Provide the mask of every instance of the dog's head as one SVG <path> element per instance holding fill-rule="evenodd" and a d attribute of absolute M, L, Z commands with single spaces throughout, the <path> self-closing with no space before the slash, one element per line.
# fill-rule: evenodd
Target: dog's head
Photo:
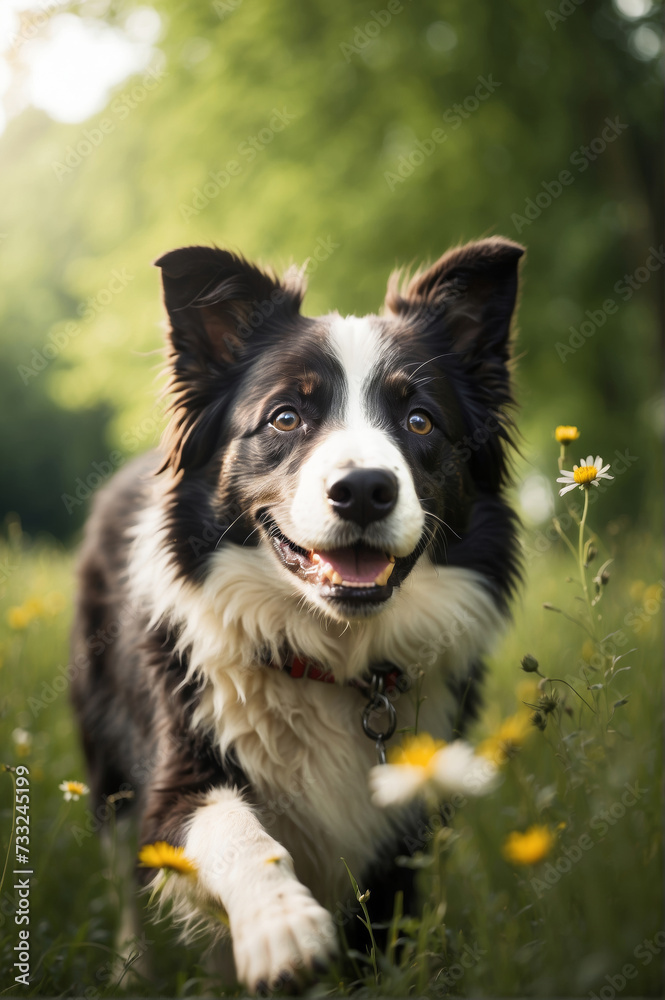
<path fill-rule="evenodd" d="M 171 474 L 170 536 L 179 566 L 188 575 L 203 577 L 212 552 L 224 545 L 260 546 L 270 553 L 266 572 L 290 581 L 295 596 L 341 620 L 381 612 L 427 548 L 435 562 L 444 562 L 446 541 L 464 534 L 477 494 L 497 494 L 505 474 L 504 442 L 508 439 L 510 324 L 516 298 L 520 245 L 494 237 L 450 251 L 427 270 L 400 285 L 398 274 L 391 277 L 383 316 L 341 318 L 337 313 L 313 319 L 300 314 L 302 290 L 296 276 L 279 279 L 229 252 L 199 246 L 175 250 L 159 259 L 170 326 L 169 360 L 172 416 L 166 437 L 165 467 Z"/>

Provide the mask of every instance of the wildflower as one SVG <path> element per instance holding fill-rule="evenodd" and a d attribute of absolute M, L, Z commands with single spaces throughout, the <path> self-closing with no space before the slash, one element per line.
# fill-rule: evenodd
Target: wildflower
<path fill-rule="evenodd" d="M 184 855 L 184 847 L 175 847 L 165 842 L 162 841 L 143 846 L 139 852 L 138 856 L 141 867 L 167 869 L 186 875 L 190 875 L 196 872 L 196 865 Z"/>
<path fill-rule="evenodd" d="M 503 849 L 504 857 L 513 864 L 522 865 L 533 865 L 543 860 L 550 853 L 555 841 L 555 836 L 546 826 L 536 825 L 529 828 L 526 832 L 522 833 L 515 831 L 511 832 L 504 842 Z"/>
<path fill-rule="evenodd" d="M 12 738 L 16 751 L 19 756 L 24 756 L 29 753 L 32 746 L 33 739 L 32 734 L 28 731 L 17 726 L 12 733 Z"/>
<path fill-rule="evenodd" d="M 530 718 L 531 723 L 537 728 L 542 731 L 544 731 L 547 725 L 547 718 L 544 714 L 539 711 L 535 711 Z"/>
<path fill-rule="evenodd" d="M 539 664 L 535 657 L 530 654 L 526 654 L 521 661 L 521 667 L 523 671 L 528 672 L 538 672 Z"/>
<path fill-rule="evenodd" d="M 7 621 L 10 628 L 14 630 L 19 631 L 26 629 L 33 618 L 25 606 L 13 606 L 8 609 L 7 616 Z"/>
<path fill-rule="evenodd" d="M 401 746 L 389 752 L 389 763 L 372 768 L 370 775 L 370 787 L 372 799 L 375 805 L 382 807 L 402 804 L 419 795 L 434 797 L 459 792 L 471 795 L 481 795 L 491 790 L 497 779 L 496 769 L 490 762 L 477 756 L 469 744 L 458 740 L 449 744 L 441 740 L 435 740 L 427 733 L 407 738 Z"/>
<path fill-rule="evenodd" d="M 589 455 L 586 460 L 582 458 L 580 466 L 575 465 L 573 471 L 561 470 L 563 474 L 556 482 L 567 484 L 559 490 L 561 496 L 578 486 L 582 489 L 588 488 L 590 484 L 598 487 L 600 478 L 611 480 L 615 477 L 608 475 L 609 463 L 603 466 L 602 457 Z"/>
<path fill-rule="evenodd" d="M 537 706 L 539 711 L 546 715 L 552 712 L 559 707 L 559 699 L 555 691 L 550 694 L 544 695 L 540 698 Z"/>
<path fill-rule="evenodd" d="M 80 797 L 89 793 L 89 789 L 83 782 L 72 780 L 65 780 L 58 787 L 64 794 L 65 801 L 78 801 Z"/>
<path fill-rule="evenodd" d="M 529 714 L 525 712 L 520 712 L 504 720 L 497 731 L 482 742 L 478 749 L 480 754 L 490 759 L 495 764 L 500 765 L 516 754 L 532 732 Z"/>
<path fill-rule="evenodd" d="M 555 438 L 558 443 L 565 445 L 567 445 L 579 438 L 580 432 L 576 426 L 560 425 L 555 428 Z"/>

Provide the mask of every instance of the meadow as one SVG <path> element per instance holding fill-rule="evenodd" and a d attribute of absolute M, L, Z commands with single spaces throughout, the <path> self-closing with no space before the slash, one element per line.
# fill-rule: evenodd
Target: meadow
<path fill-rule="evenodd" d="M 498 762 L 503 780 L 488 797 L 444 804 L 445 825 L 435 809 L 422 826 L 418 853 L 408 863 L 420 868 L 423 910 L 419 919 L 402 917 L 398 899 L 386 951 L 372 951 L 373 930 L 368 929 L 366 950 L 346 953 L 329 975 L 310 988 L 310 995 L 403 996 L 589 996 L 662 996 L 665 939 L 662 906 L 661 764 L 662 749 L 661 646 L 662 576 L 656 534 L 619 518 L 606 520 L 601 495 L 590 508 L 587 540 L 588 582 L 596 623 L 589 630 L 575 555 L 548 524 L 523 531 L 526 583 L 514 605 L 514 619 L 491 660 L 485 707 L 470 735 L 471 742 Z M 148 922 L 139 949 L 147 952 L 153 970 L 146 977 L 118 964 L 112 947 L 119 906 L 119 885 L 103 858 L 85 796 L 66 802 L 60 784 L 86 777 L 67 694 L 68 637 L 73 587 L 73 553 L 53 543 L 29 540 L 12 517 L 0 552 L 1 762 L 19 770 L 0 772 L 0 865 L 10 858 L 0 897 L 0 995 L 102 996 L 200 996 L 220 991 L 202 965 L 201 948 L 177 946 L 173 928 Z M 11 834 L 14 780 L 29 771 L 30 863 L 34 871 L 30 896 L 31 984 L 16 987 L 12 970 L 19 928 L 14 919 L 19 899 L 13 890 L 15 847 Z M 576 550 L 579 529 L 572 520 L 567 535 Z M 556 444 L 551 445 L 556 476 Z"/>

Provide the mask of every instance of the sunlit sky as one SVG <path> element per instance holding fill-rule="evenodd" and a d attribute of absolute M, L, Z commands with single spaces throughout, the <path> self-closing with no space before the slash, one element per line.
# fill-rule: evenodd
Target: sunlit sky
<path fill-rule="evenodd" d="M 0 131 L 8 119 L 29 105 L 42 109 L 55 120 L 66 122 L 80 122 L 97 113 L 106 105 L 111 89 L 148 65 L 155 53 L 154 45 L 160 35 L 161 21 L 156 11 L 148 6 L 137 6 L 126 18 L 121 28 L 111 27 L 97 19 L 109 6 L 108 0 L 91 0 L 73 4 L 63 0 L 0 0 L 0 94 L 4 107 L 0 115 Z M 52 14 L 47 20 L 44 11 Z"/>
<path fill-rule="evenodd" d="M 106 104 L 111 90 L 127 78 L 147 66 L 153 57 L 161 29 L 160 16 L 151 6 L 137 4 L 120 27 L 111 27 L 99 19 L 110 8 L 109 0 L 0 0 L 0 133 L 8 120 L 29 105 L 42 109 L 55 120 L 66 122 L 81 122 L 101 110 Z M 661 52 L 661 39 L 653 27 L 639 22 L 653 10 L 653 0 L 613 0 L 615 10 L 634 26 L 629 37 L 630 50 L 637 59 L 646 60 L 654 59 Z"/>

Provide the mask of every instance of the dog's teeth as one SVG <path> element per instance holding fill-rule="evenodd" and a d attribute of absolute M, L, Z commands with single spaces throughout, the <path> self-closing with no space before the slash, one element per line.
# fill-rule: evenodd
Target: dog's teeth
<path fill-rule="evenodd" d="M 392 564 L 396 563 L 395 562 L 395 556 L 393 555 L 388 555 L 389 561 Z"/>
<path fill-rule="evenodd" d="M 309 558 L 311 562 L 316 563 L 320 563 L 321 559 L 320 555 L 316 552 L 312 550 L 309 554 Z"/>
<path fill-rule="evenodd" d="M 393 571 L 394 567 L 394 562 L 388 564 L 382 572 L 378 574 L 374 581 L 375 585 L 380 586 L 384 586 L 387 582 Z"/>
<path fill-rule="evenodd" d="M 337 571 L 333 571 L 331 578 L 331 582 L 335 585 L 343 584 L 343 579 L 341 575 Z"/>
<path fill-rule="evenodd" d="M 323 578 L 330 580 L 334 571 L 332 565 L 328 562 L 321 562 L 320 569 L 320 573 Z"/>

